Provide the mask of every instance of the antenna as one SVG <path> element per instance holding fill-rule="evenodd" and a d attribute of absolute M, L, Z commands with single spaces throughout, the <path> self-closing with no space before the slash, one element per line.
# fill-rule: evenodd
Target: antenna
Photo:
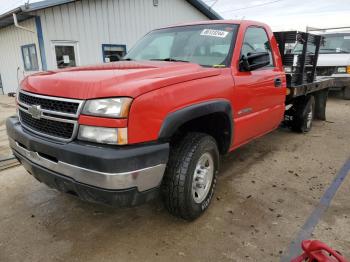
<path fill-rule="evenodd" d="M 26 0 L 28 1 L 24 3 L 24 5 L 25 9 L 29 9 L 30 4 L 30 0 Z"/>

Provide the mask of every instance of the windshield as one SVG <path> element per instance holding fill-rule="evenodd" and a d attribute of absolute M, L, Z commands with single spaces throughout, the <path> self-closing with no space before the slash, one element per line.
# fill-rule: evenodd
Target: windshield
<path fill-rule="evenodd" d="M 198 25 L 167 28 L 153 31 L 148 34 L 139 41 L 124 58 L 124 60 L 155 60 L 173 62 L 189 62 L 198 64 L 202 66 L 211 67 L 224 67 L 229 66 L 230 62 L 233 39 L 236 34 L 237 25 L 231 24 L 208 24 L 206 25 Z"/>
<path fill-rule="evenodd" d="M 337 34 L 339 35 L 324 35 L 324 43 L 320 48 L 320 53 L 326 53 L 330 54 L 335 53 L 350 53 L 350 34 L 346 35 L 342 34 L 341 35 Z"/>
<path fill-rule="evenodd" d="M 302 54 L 303 48 L 303 44 L 297 43 L 293 49 L 292 50 L 292 54 Z M 316 46 L 313 44 L 309 44 L 308 42 L 306 52 L 308 54 L 312 53 L 311 54 L 315 53 Z"/>

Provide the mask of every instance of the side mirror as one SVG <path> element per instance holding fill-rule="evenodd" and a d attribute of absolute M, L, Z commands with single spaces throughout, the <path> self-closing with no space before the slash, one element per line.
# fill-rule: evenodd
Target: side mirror
<path fill-rule="evenodd" d="M 243 55 L 242 56 L 239 62 L 239 66 L 241 71 L 252 71 L 263 67 L 269 64 L 270 62 L 270 56 L 268 52 L 261 52 L 257 53 L 254 53 L 247 56 Z"/>

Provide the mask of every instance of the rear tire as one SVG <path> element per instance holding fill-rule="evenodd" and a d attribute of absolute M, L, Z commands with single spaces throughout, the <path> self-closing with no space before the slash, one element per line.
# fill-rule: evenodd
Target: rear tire
<path fill-rule="evenodd" d="M 315 99 L 312 95 L 294 106 L 296 111 L 293 117 L 293 119 L 291 125 L 291 129 L 296 132 L 302 133 L 306 133 L 310 131 L 312 127 L 312 122 L 314 118 L 315 108 Z"/>
<path fill-rule="evenodd" d="M 190 221 L 197 218 L 208 208 L 214 193 L 219 165 L 219 153 L 217 144 L 214 138 L 206 134 L 200 133 L 188 133 L 181 141 L 174 145 L 171 151 L 168 164 L 162 184 L 162 194 L 165 205 L 168 211 L 173 215 Z"/>
<path fill-rule="evenodd" d="M 350 100 L 350 87 L 344 87 L 343 92 L 343 98 L 346 100 Z"/>

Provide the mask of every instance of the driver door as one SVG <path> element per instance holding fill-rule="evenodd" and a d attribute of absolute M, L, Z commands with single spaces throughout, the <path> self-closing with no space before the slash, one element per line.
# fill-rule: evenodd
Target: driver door
<path fill-rule="evenodd" d="M 284 113 L 284 108 L 285 90 L 282 86 L 284 77 L 282 67 L 276 67 L 277 62 L 273 55 L 271 48 L 271 40 L 272 36 L 269 36 L 263 27 L 250 26 L 246 28 L 243 40 L 240 47 L 240 57 L 245 54 L 245 56 L 261 52 L 268 52 L 270 56 L 270 63 L 264 67 L 251 71 L 242 71 L 239 67 L 233 75 L 235 83 L 233 98 L 235 130 L 234 147 L 241 145 L 276 128 L 282 120 Z"/>

